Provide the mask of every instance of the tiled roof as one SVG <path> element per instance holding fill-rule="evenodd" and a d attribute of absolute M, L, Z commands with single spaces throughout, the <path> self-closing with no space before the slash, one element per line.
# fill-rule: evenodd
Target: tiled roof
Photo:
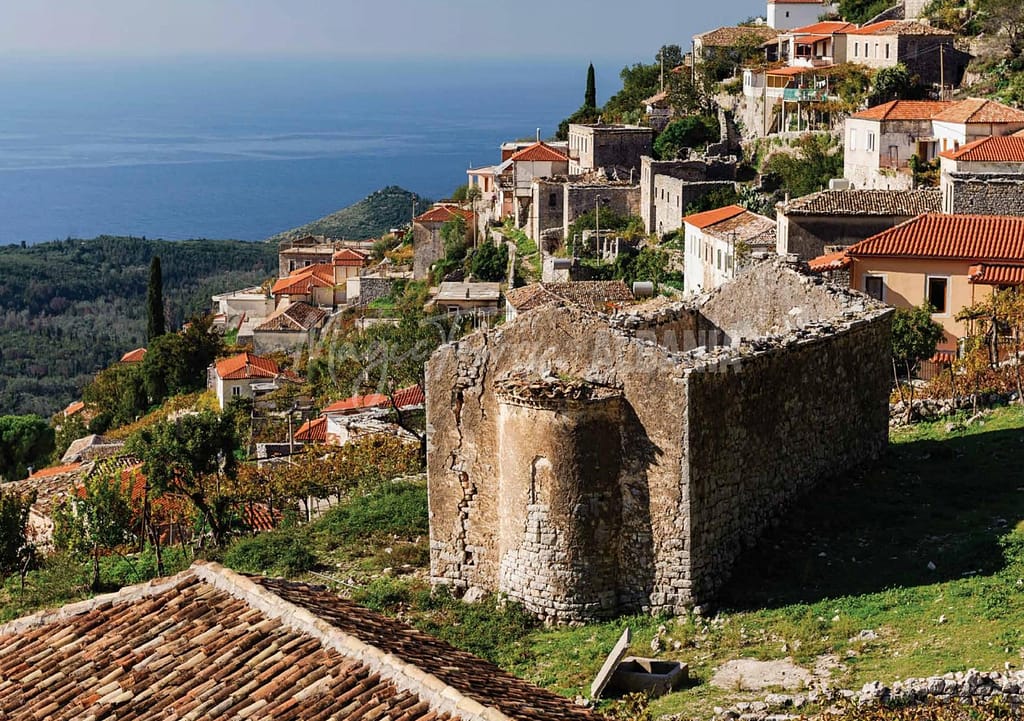
<path fill-rule="evenodd" d="M 1024 163 L 1024 136 L 1012 135 L 1014 136 L 998 136 L 983 138 L 965 145 L 958 149 L 940 153 L 941 157 L 964 162 Z"/>
<path fill-rule="evenodd" d="M 500 297 L 500 284 L 496 282 L 442 282 L 434 298 L 434 302 L 448 302 L 464 300 L 495 301 Z"/>
<path fill-rule="evenodd" d="M 546 144 L 542 142 L 538 142 L 513 154 L 509 159 L 515 162 L 568 162 L 568 156 Z"/>
<path fill-rule="evenodd" d="M 788 77 L 818 73 L 833 67 L 833 65 L 812 67 L 792 66 L 788 66 L 772 69 L 765 71 L 767 75 Z"/>
<path fill-rule="evenodd" d="M 884 120 L 930 120 L 957 104 L 951 101 L 929 101 L 895 100 L 854 113 L 851 118 L 883 121 Z"/>
<path fill-rule="evenodd" d="M 717 237 L 733 241 L 745 242 L 752 245 L 764 246 L 769 245 L 774 247 L 776 243 L 776 220 L 745 210 L 744 212 L 725 219 L 719 222 L 704 227 L 704 232 Z"/>
<path fill-rule="evenodd" d="M 275 282 L 271 292 L 275 295 L 302 295 L 309 294 L 314 287 L 333 287 L 336 283 L 332 264 L 323 263 L 309 266 L 296 270 L 290 275 Z"/>
<path fill-rule="evenodd" d="M 850 35 L 889 35 L 912 36 L 928 35 L 939 36 L 954 36 L 953 32 L 912 20 L 889 20 L 846 31 Z"/>
<path fill-rule="evenodd" d="M 275 378 L 280 374 L 280 370 L 276 362 L 270 359 L 262 357 L 246 352 L 217 362 L 216 367 L 217 375 L 223 380 L 236 380 L 258 378 Z"/>
<path fill-rule="evenodd" d="M 303 301 L 298 301 L 277 310 L 261 324 L 254 328 L 254 332 L 278 332 L 283 331 L 306 332 L 318 326 L 328 315 L 326 311 L 315 307 Z"/>
<path fill-rule="evenodd" d="M 667 100 L 668 98 L 668 91 L 662 91 L 652 96 L 641 101 L 641 104 L 646 105 L 656 105 Z"/>
<path fill-rule="evenodd" d="M 367 264 L 368 256 L 366 254 L 351 248 L 345 248 L 335 253 L 332 257 L 332 263 L 334 266 L 347 267 L 361 267 Z"/>
<path fill-rule="evenodd" d="M 781 31 L 765 26 L 730 26 L 719 28 L 696 36 L 705 47 L 732 47 L 745 42 L 754 41 L 760 43 L 778 37 Z"/>
<path fill-rule="evenodd" d="M 138 363 L 143 361 L 147 352 L 147 348 L 139 348 L 128 352 L 123 355 L 120 360 L 121 363 Z"/>
<path fill-rule="evenodd" d="M 71 403 L 64 409 L 63 413 L 64 417 L 71 417 L 84 410 L 85 406 L 84 402 L 80 401 L 76 401 Z"/>
<path fill-rule="evenodd" d="M 463 218 L 468 222 L 473 220 L 473 212 L 469 210 L 460 208 L 452 205 L 443 204 L 435 206 L 414 219 L 415 222 L 424 223 L 444 223 L 458 216 Z"/>
<path fill-rule="evenodd" d="M 929 212 L 940 212 L 942 203 L 941 192 L 937 187 L 911 190 L 860 189 L 842 190 L 827 190 L 794 199 L 777 205 L 785 215 L 844 215 L 899 216 L 912 217 Z"/>
<path fill-rule="evenodd" d="M 788 31 L 783 34 L 790 35 L 829 35 L 849 32 L 857 27 L 854 24 L 842 21 L 822 21 L 810 25 L 797 28 Z"/>
<path fill-rule="evenodd" d="M 903 223 L 851 246 L 846 252 L 852 257 L 901 257 L 951 259 L 998 263 L 1003 262 L 1024 263 L 1024 217 L 998 216 L 926 214 Z"/>
<path fill-rule="evenodd" d="M 849 266 L 851 261 L 847 255 L 845 250 L 823 255 L 808 261 L 808 265 L 810 270 L 817 273 L 828 271 L 843 269 Z"/>
<path fill-rule="evenodd" d="M 975 98 L 970 98 L 956 103 L 944 110 L 932 119 L 945 122 L 982 124 L 993 123 L 1024 123 L 1024 111 L 990 100 Z"/>
<path fill-rule="evenodd" d="M 295 440 L 306 443 L 322 443 L 326 442 L 327 434 L 327 417 L 321 416 L 305 422 L 295 433 Z"/>
<path fill-rule="evenodd" d="M 970 267 L 968 275 L 971 283 L 975 284 L 1001 286 L 1015 286 L 1024 285 L 1024 264 L 1011 265 L 1007 264 L 979 264 Z"/>
<path fill-rule="evenodd" d="M 123 441 L 116 440 L 99 435 L 92 434 L 73 441 L 65 452 L 61 459 L 63 463 L 69 463 L 105 459 L 118 454 L 124 445 Z"/>
<path fill-rule="evenodd" d="M 245 577 L 213 564 L 198 563 L 182 574 L 0 625 L 0 717 L 16 719 L 145 718 L 272 719 L 337 719 L 343 721 L 512 721 L 593 721 L 597 717 L 570 701 L 515 678 L 491 664 L 392 619 L 375 614 L 318 587 Z"/>
<path fill-rule="evenodd" d="M 351 411 L 385 407 L 390 406 L 391 401 L 386 394 L 377 393 L 353 396 L 336 402 L 324 408 L 322 412 L 326 414 L 331 413 L 343 413 Z M 394 394 L 395 405 L 400 409 L 404 409 L 423 405 L 425 401 L 425 395 L 419 384 L 398 390 Z"/>
<path fill-rule="evenodd" d="M 730 205 L 724 207 L 691 215 L 684 218 L 685 223 L 697 228 L 702 229 L 741 214 L 747 212 L 745 208 L 737 205 Z"/>
<path fill-rule="evenodd" d="M 593 310 L 606 311 L 611 306 L 633 301 L 634 297 L 629 287 L 621 280 L 615 281 L 584 281 L 557 283 L 536 283 L 513 290 L 506 294 L 506 301 L 519 312 L 562 301 Z"/>

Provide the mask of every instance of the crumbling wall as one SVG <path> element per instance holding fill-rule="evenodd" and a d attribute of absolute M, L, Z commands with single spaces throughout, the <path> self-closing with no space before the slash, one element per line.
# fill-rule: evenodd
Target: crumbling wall
<path fill-rule="evenodd" d="M 1024 216 L 1024 182 L 1019 175 L 984 175 L 950 174 L 946 182 L 952 186 L 952 213 L 959 214 L 1000 215 Z"/>

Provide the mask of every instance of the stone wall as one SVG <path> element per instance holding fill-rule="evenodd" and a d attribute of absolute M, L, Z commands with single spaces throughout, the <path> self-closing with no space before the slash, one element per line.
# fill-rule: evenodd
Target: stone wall
<path fill-rule="evenodd" d="M 360 280 L 360 292 L 358 300 L 359 304 L 367 304 L 375 300 L 391 295 L 394 288 L 395 280 L 390 278 L 361 277 Z"/>
<path fill-rule="evenodd" d="M 532 187 L 533 193 L 531 205 L 531 213 L 527 231 L 530 238 L 538 242 L 545 232 L 554 229 L 558 229 L 560 236 L 563 232 L 564 218 L 565 190 L 566 180 L 534 179 Z"/>
<path fill-rule="evenodd" d="M 1024 177 L 1017 175 L 973 175 L 950 173 L 944 180 L 951 186 L 952 213 L 957 214 L 1006 215 L 1024 216 Z"/>
<path fill-rule="evenodd" d="M 433 264 L 443 256 L 443 243 L 440 236 L 440 223 L 417 223 L 413 223 L 413 236 L 414 250 L 413 273 L 415 280 L 423 279 L 427 277 Z"/>
<path fill-rule="evenodd" d="M 827 247 L 848 246 L 865 239 L 912 218 L 913 216 L 829 215 L 786 215 L 780 211 L 777 215 L 778 242 L 776 250 L 780 255 L 795 254 L 800 260 L 807 261 L 828 252 Z"/>
<path fill-rule="evenodd" d="M 568 235 L 570 226 L 581 214 L 594 211 L 597 203 L 610 210 L 623 215 L 640 215 L 640 185 L 604 183 L 591 184 L 569 183 L 564 188 L 563 223 L 563 239 Z"/>
<path fill-rule="evenodd" d="M 639 611 L 673 612 L 709 598 L 727 578 L 734 558 L 794 498 L 833 470 L 871 457 L 884 447 L 887 431 L 889 310 L 862 295 L 808 278 L 775 262 L 765 262 L 731 283 L 693 302 L 671 303 L 661 298 L 611 318 L 569 307 L 549 306 L 520 314 L 515 321 L 440 348 L 428 362 L 426 384 L 432 582 L 460 589 L 476 587 L 508 594 L 548 621 L 573 621 Z"/>

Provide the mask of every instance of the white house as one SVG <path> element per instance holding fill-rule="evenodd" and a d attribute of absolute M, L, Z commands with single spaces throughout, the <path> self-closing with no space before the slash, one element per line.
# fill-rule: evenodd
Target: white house
<path fill-rule="evenodd" d="M 699 292 L 713 289 L 739 274 L 738 270 L 755 250 L 774 250 L 776 243 L 776 220 L 753 213 L 738 205 L 731 205 L 725 207 L 688 216 L 684 219 L 685 237 L 685 289 L 690 292 Z"/>
<path fill-rule="evenodd" d="M 769 27 L 780 30 L 788 30 L 815 23 L 824 15 L 835 13 L 837 8 L 833 3 L 822 0 L 767 0 L 767 23 Z"/>
<path fill-rule="evenodd" d="M 223 410 L 232 398 L 251 398 L 256 395 L 254 386 L 263 384 L 276 387 L 280 380 L 291 375 L 283 373 L 275 361 L 246 352 L 219 361 L 211 368 L 210 381 L 217 396 L 219 407 Z"/>

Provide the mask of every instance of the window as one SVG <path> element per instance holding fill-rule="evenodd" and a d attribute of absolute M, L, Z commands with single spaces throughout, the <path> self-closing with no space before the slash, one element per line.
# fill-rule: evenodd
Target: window
<path fill-rule="evenodd" d="M 864 279 L 865 291 L 871 297 L 881 301 L 885 301 L 884 294 L 884 276 L 866 275 Z"/>
<path fill-rule="evenodd" d="M 890 58 L 890 44 L 886 42 L 885 47 L 885 58 L 888 59 Z"/>
<path fill-rule="evenodd" d="M 717 255 L 716 266 L 720 271 L 722 268 L 722 253 L 721 249 L 717 249 Z"/>
<path fill-rule="evenodd" d="M 926 281 L 926 297 L 935 314 L 946 314 L 948 307 L 948 277 L 933 277 L 929 276 Z"/>
<path fill-rule="evenodd" d="M 875 147 L 875 134 L 872 132 L 867 132 L 867 144 L 866 149 L 869 151 L 874 151 Z"/>
<path fill-rule="evenodd" d="M 239 386 L 235 386 L 231 388 L 231 393 L 233 397 L 239 397 L 241 394 L 241 389 Z"/>
<path fill-rule="evenodd" d="M 855 42 L 853 47 L 854 51 L 854 57 L 859 57 L 859 44 Z"/>
<path fill-rule="evenodd" d="M 553 208 L 557 206 L 557 193 L 549 193 L 549 208 Z"/>
<path fill-rule="evenodd" d="M 850 150 L 856 150 L 856 130 L 852 128 L 850 132 L 849 147 Z"/>

